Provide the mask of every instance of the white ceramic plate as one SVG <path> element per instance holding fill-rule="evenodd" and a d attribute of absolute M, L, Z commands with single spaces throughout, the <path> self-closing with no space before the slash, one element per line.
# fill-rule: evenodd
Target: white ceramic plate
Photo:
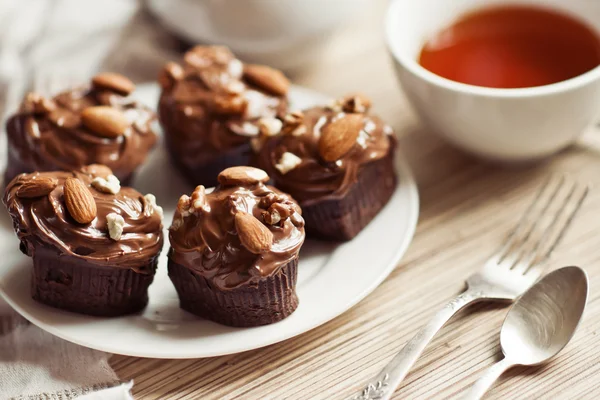
<path fill-rule="evenodd" d="M 150 302 L 143 313 L 117 318 L 97 318 L 66 312 L 37 303 L 30 298 L 30 280 L 31 260 L 20 253 L 17 240 L 6 212 L 0 212 L 0 252 L 4 259 L 0 266 L 0 292 L 7 302 L 28 320 L 54 335 L 81 345 L 113 353 L 142 357 L 165 358 L 196 358 L 222 355 L 255 349 L 293 337 L 321 325 L 346 311 L 375 289 L 395 267 L 407 248 L 413 236 L 418 216 L 418 200 L 417 189 L 408 167 L 399 154 L 397 166 L 399 185 L 391 200 L 375 219 L 352 241 L 339 245 L 308 240 L 302 248 L 297 291 L 300 300 L 299 307 L 290 317 L 276 324 L 253 328 L 231 328 L 201 319 L 180 309 L 176 293 L 167 275 L 167 246 L 161 255 L 158 271 L 149 292 Z M 143 193 L 154 193 L 165 210 L 165 224 L 169 226 L 178 196 L 191 190 L 169 164 L 165 151 L 159 147 L 145 165 L 136 181 L 136 188 Z M 300 88 L 293 88 L 291 96 L 293 108 L 303 108 L 325 100 L 323 95 Z M 154 84 L 138 88 L 140 101 L 152 106 L 156 104 L 158 89 Z"/>

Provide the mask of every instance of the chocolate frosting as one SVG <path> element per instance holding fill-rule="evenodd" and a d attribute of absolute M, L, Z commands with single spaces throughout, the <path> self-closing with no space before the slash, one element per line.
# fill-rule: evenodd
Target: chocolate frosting
<path fill-rule="evenodd" d="M 221 290 L 226 290 L 246 284 L 256 284 L 260 279 L 271 275 L 297 257 L 305 237 L 304 224 L 299 207 L 292 198 L 276 189 L 261 182 L 250 183 L 219 184 L 212 193 L 198 196 L 198 191 L 203 192 L 204 188 L 200 185 L 191 197 L 182 195 L 170 231 L 171 250 L 168 257 L 173 261 L 185 266 L 204 277 Z M 272 233 L 272 242 L 269 248 L 257 254 L 246 247 L 241 239 L 240 226 L 235 223 L 237 213 L 246 213 L 253 216 L 253 221 L 265 227 Z M 276 220 L 269 213 L 274 209 L 284 210 Z"/>
<path fill-rule="evenodd" d="M 21 172 L 64 170 L 69 171 L 89 164 L 98 163 L 108 165 L 120 179 L 125 180 L 146 158 L 147 154 L 157 141 L 157 134 L 152 130 L 151 126 L 156 117 L 152 111 L 118 92 L 100 87 L 80 87 L 60 93 L 52 99 L 45 99 L 38 95 L 30 94 L 24 101 L 19 112 L 10 118 L 7 123 L 9 162 L 7 173 L 8 181 Z M 109 106 L 123 113 L 129 124 L 124 134 L 114 137 L 102 137 L 82 124 L 81 112 L 87 108 L 99 105 Z M 32 97 L 47 107 L 39 107 L 32 105 Z"/>
<path fill-rule="evenodd" d="M 158 107 L 160 120 L 165 130 L 166 143 L 177 156 L 180 163 L 190 168 L 210 162 L 220 155 L 233 148 L 249 144 L 250 140 L 259 134 L 259 119 L 281 116 L 287 111 L 287 104 L 286 89 L 275 92 L 270 88 L 249 79 L 245 71 L 247 67 L 225 47 L 209 47 L 197 46 L 185 54 L 183 66 L 173 63 L 167 64 L 159 80 L 163 88 Z M 280 79 L 286 79 L 279 71 L 271 70 Z"/>
<path fill-rule="evenodd" d="M 45 172 L 19 175 L 6 188 L 3 200 L 12 218 L 17 235 L 22 243 L 22 250 L 28 255 L 34 257 L 37 245 L 56 248 L 60 254 L 69 255 L 95 264 L 119 268 L 129 268 L 142 273 L 153 273 L 153 271 L 140 270 L 136 268 L 146 265 L 154 258 L 158 257 L 163 245 L 162 220 L 162 209 L 154 204 L 151 196 L 144 196 L 132 188 L 123 187 L 115 194 L 101 192 L 93 187 L 91 183 L 95 176 L 92 172 L 75 171 L 71 172 Z M 90 224 L 78 224 L 70 215 L 64 200 L 64 183 L 68 177 L 75 177 L 81 180 L 90 190 L 97 208 L 97 215 Z M 25 182 L 41 178 L 54 178 L 57 185 L 49 194 L 33 198 L 22 198 L 16 193 Z M 124 220 L 123 233 L 118 240 L 111 239 L 108 229 L 107 214 L 118 213 Z"/>
<path fill-rule="evenodd" d="M 297 114 L 291 119 L 289 115 L 280 134 L 267 139 L 258 155 L 258 165 L 268 173 L 273 179 L 275 186 L 292 195 L 302 207 L 330 199 L 338 199 L 344 196 L 356 181 L 361 169 L 370 163 L 383 158 L 396 148 L 396 139 L 390 126 L 385 124 L 381 119 L 365 112 L 368 107 L 364 107 L 361 113 L 351 107 L 341 106 L 346 102 L 351 101 L 351 97 L 327 107 L 314 107 Z M 344 117 L 349 114 L 357 114 L 362 116 L 360 132 L 350 150 L 336 160 L 329 162 L 324 160 L 319 150 L 319 142 L 323 131 L 331 123 Z M 289 153 L 297 158 L 290 169 L 282 167 L 284 153 Z"/>

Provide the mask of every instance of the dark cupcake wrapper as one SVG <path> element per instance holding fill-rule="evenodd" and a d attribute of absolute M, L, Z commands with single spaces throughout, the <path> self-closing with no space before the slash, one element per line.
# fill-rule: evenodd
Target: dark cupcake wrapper
<path fill-rule="evenodd" d="M 393 194 L 397 183 L 394 166 L 394 152 L 390 151 L 386 157 L 368 164 L 358 174 L 357 181 L 345 195 L 338 199 L 329 199 L 307 205 L 302 205 L 302 214 L 305 221 L 305 227 L 308 235 L 322 239 L 344 241 L 354 238 L 379 212 L 387 203 Z"/>
<path fill-rule="evenodd" d="M 148 288 L 153 280 L 159 257 L 152 258 L 147 264 L 136 267 L 149 273 L 140 273 L 128 268 L 97 265 L 79 258 L 62 254 L 55 249 L 41 245 L 37 245 L 33 257 L 33 267 L 31 283 L 31 290 L 33 299 L 50 306 L 74 312 L 97 316 L 118 316 L 138 312 L 148 304 Z"/>
<path fill-rule="evenodd" d="M 295 292 L 298 259 L 297 257 L 271 275 L 262 279 L 256 284 L 246 284 L 236 288 L 226 290 L 222 290 L 212 285 L 208 279 L 182 265 L 169 260 L 169 276 L 178 292 L 181 308 L 204 318 L 226 325 L 238 327 L 248 327 L 265 325 L 277 322 L 289 316 L 298 306 L 298 299 Z"/>

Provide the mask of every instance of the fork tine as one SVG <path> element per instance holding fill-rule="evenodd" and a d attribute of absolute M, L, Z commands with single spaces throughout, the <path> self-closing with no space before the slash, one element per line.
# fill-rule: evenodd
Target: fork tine
<path fill-rule="evenodd" d="M 555 201 L 559 199 L 558 195 L 564 185 L 566 180 L 564 176 L 562 176 L 548 198 L 545 203 L 532 219 L 532 223 L 529 228 L 516 244 L 516 248 L 512 249 L 511 253 L 513 261 L 507 265 L 510 269 L 514 268 L 516 264 L 525 253 L 526 246 L 530 243 L 529 241 L 538 226 L 540 226 L 544 217 Z"/>
<path fill-rule="evenodd" d="M 589 192 L 589 186 L 587 184 L 582 193 L 577 200 L 573 208 L 560 230 L 546 251 L 538 256 L 537 251 L 540 246 L 536 249 L 536 255 L 530 262 L 535 260 L 541 256 L 540 259 L 532 263 L 530 268 L 543 263 L 549 258 L 554 250 L 563 238 L 568 229 L 582 205 Z M 553 222 L 554 226 L 559 219 L 558 215 Z M 548 238 L 543 238 L 539 241 L 541 243 Z M 545 236 L 549 236 L 550 228 Z M 574 193 L 576 188 L 574 184 L 573 193 Z M 566 209 L 567 202 L 565 202 L 565 207 Z"/>
<path fill-rule="evenodd" d="M 587 186 L 581 195 L 574 195 L 580 187 L 576 182 L 573 182 L 565 197 L 554 195 L 552 199 L 559 208 L 552 212 L 543 212 L 538 217 L 539 220 L 551 218 L 549 224 L 535 224 L 540 226 L 535 235 L 531 234 L 524 238 L 522 243 L 519 247 L 518 251 L 512 259 L 509 268 L 514 269 L 523 274 L 534 272 L 542 272 L 538 270 L 532 271 L 533 267 L 542 264 L 550 255 L 561 239 L 580 208 L 588 192 Z M 546 211 L 550 207 L 545 207 Z M 573 205 L 573 198 L 575 201 Z"/>
<path fill-rule="evenodd" d="M 497 263 L 500 264 L 509 253 L 508 251 L 513 247 L 516 242 L 516 238 L 520 235 L 517 234 L 526 227 L 530 215 L 546 190 L 550 185 L 554 177 L 550 176 L 544 183 L 538 191 L 533 199 L 521 217 L 514 229 L 508 234 L 500 248 L 495 254 L 498 259 Z"/>

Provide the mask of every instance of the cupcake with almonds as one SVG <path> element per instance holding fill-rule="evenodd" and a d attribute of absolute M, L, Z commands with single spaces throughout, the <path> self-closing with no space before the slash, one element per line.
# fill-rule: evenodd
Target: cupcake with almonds
<path fill-rule="evenodd" d="M 250 145 L 251 139 L 257 137 L 263 125 L 282 124 L 276 117 L 282 117 L 286 113 L 289 82 L 280 71 L 261 65 L 243 64 L 227 48 L 215 46 L 210 47 L 198 46 L 185 53 L 183 65 L 168 63 L 161 72 L 159 79 L 162 91 L 158 107 L 160 121 L 165 133 L 166 144 L 173 163 L 193 185 L 215 186 L 218 172 L 228 167 L 248 164 L 252 153 Z"/>
<path fill-rule="evenodd" d="M 170 231 L 169 275 L 178 293 L 181 307 L 188 311 L 216 322 L 232 326 L 257 326 L 276 322 L 290 315 L 297 307 L 298 301 L 295 291 L 297 272 L 298 254 L 305 237 L 300 208 L 291 197 L 265 184 L 270 179 L 264 171 L 249 167 L 232 167 L 221 172 L 218 176 L 218 185 L 212 193 L 206 193 L 204 186 L 198 186 L 190 196 L 184 195 L 180 198 Z"/>
<path fill-rule="evenodd" d="M 155 114 L 149 109 L 132 100 L 129 96 L 135 89 L 135 85 L 124 76 L 112 73 L 102 73 L 92 79 L 91 85 L 68 90 L 48 99 L 36 93 L 29 93 L 24 99 L 18 112 L 9 119 L 6 124 L 8 151 L 8 159 L 5 174 L 5 184 L 21 173 L 28 173 L 36 171 L 73 170 L 89 164 L 99 163 L 109 166 L 120 180 L 127 184 L 138 166 L 142 164 L 157 140 L 157 134 L 152 129 L 152 124 L 156 119 Z"/>
<path fill-rule="evenodd" d="M 369 113 L 370 101 L 362 95 L 352 95 L 344 98 L 327 107 L 317 107 L 286 115 L 281 133 L 271 136 L 263 135 L 258 139 L 258 165 L 272 177 L 275 186 L 294 197 L 302 208 L 308 234 L 330 240 L 348 240 L 354 237 L 370 222 L 389 200 L 394 192 L 397 180 L 394 167 L 394 157 L 396 142 L 392 129 L 378 118 Z"/>
<path fill-rule="evenodd" d="M 163 242 L 162 225 L 162 208 L 157 205 L 155 197 L 151 194 L 143 195 L 131 188 L 121 187 L 119 179 L 105 165 L 92 165 L 70 172 L 39 172 L 19 175 L 7 185 L 4 196 L 4 202 L 12 218 L 17 235 L 21 241 L 20 250 L 34 259 L 31 285 L 33 298 L 42 303 L 69 311 L 98 316 L 117 316 L 135 312 L 144 308 L 148 301 L 147 290 L 153 279 Z"/>

